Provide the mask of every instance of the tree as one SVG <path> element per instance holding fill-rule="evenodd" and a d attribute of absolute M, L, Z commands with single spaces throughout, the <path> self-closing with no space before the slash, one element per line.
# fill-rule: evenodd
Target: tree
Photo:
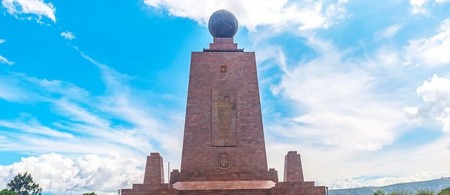
<path fill-rule="evenodd" d="M 0 191 L 0 195 L 17 195 L 17 193 L 16 192 L 5 189 L 4 189 Z"/>
<path fill-rule="evenodd" d="M 407 190 L 402 190 L 398 189 L 400 190 L 396 190 L 388 194 L 391 195 L 410 195 L 414 194 L 412 193 Z"/>
<path fill-rule="evenodd" d="M 91 192 L 89 193 L 85 193 L 82 195 L 96 195 L 96 193 L 95 192 Z"/>
<path fill-rule="evenodd" d="M 39 187 L 39 184 L 36 184 L 33 180 L 32 176 L 26 172 L 23 174 L 20 173 L 14 177 L 7 185 L 8 189 L 11 191 L 16 192 L 20 195 L 41 195 L 42 190 L 43 189 Z"/>
<path fill-rule="evenodd" d="M 373 195 L 386 195 L 384 194 L 386 193 L 381 190 L 377 190 L 376 193 L 375 191 Z"/>
<path fill-rule="evenodd" d="M 450 195 L 450 187 L 448 188 L 446 188 L 442 190 L 437 194 L 439 195 Z"/>
<path fill-rule="evenodd" d="M 419 190 L 414 194 L 417 195 L 434 195 L 434 192 L 431 190 L 425 190 L 421 189 L 423 190 Z"/>

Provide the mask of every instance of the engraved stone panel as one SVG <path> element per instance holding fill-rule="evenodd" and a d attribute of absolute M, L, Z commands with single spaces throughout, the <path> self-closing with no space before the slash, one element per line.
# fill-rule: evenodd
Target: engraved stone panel
<path fill-rule="evenodd" d="M 237 146 L 237 133 L 236 124 L 237 120 L 236 103 L 236 89 L 226 89 L 220 88 L 218 89 L 213 89 L 212 92 L 212 138 L 211 142 L 212 146 Z"/>

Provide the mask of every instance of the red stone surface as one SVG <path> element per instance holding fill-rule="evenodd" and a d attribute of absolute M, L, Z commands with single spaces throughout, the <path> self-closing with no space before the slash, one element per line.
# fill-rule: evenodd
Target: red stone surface
<path fill-rule="evenodd" d="M 181 167 L 180 171 L 174 170 L 171 174 L 169 184 L 164 184 L 163 176 L 162 157 L 156 152 L 147 157 L 147 162 L 144 179 L 144 184 L 134 184 L 131 189 L 122 189 L 122 195 L 326 195 L 325 186 L 314 186 L 314 182 L 304 182 L 300 156 L 296 151 L 289 152 L 285 158 L 285 182 L 278 182 L 277 170 L 273 169 L 268 170 L 261 113 L 255 56 L 254 52 L 244 52 L 238 49 L 232 38 L 215 38 L 209 49 L 199 52 L 192 52 L 185 126 Z M 211 128 L 215 125 L 225 124 L 227 121 L 231 121 L 231 125 Z"/>
<path fill-rule="evenodd" d="M 210 44 L 210 50 L 225 50 L 223 51 L 232 50 L 237 50 L 237 44 L 233 42 L 233 38 L 214 38 L 214 42 Z"/>
<path fill-rule="evenodd" d="M 195 190 L 191 191 L 179 191 L 177 195 L 270 195 L 270 191 L 268 190 L 208 190 L 202 191 Z"/>
<path fill-rule="evenodd" d="M 271 189 L 269 193 L 271 195 L 325 195 L 326 193 L 326 188 L 323 186 L 316 186 L 315 187 L 314 182 L 281 182 L 277 183 L 275 188 Z"/>
<path fill-rule="evenodd" d="M 173 184 L 180 180 L 180 174 L 179 170 L 175 169 L 170 173 L 170 182 L 168 183 Z"/>
<path fill-rule="evenodd" d="M 255 52 L 192 52 L 187 105 L 181 166 L 180 173 L 180 181 L 224 181 L 247 180 L 269 180 L 268 172 L 260 103 L 255 56 Z M 235 105 L 237 117 L 236 123 L 237 145 L 230 147 L 215 147 L 212 143 L 212 92 L 216 89 L 236 90 Z M 233 38 L 214 38 L 220 43 L 213 43 L 210 48 L 219 48 L 215 45 L 230 45 Z M 220 167 L 221 156 L 224 152 L 229 155 L 229 167 Z M 224 72 L 222 66 L 226 67 Z"/>
<path fill-rule="evenodd" d="M 177 193 L 175 189 L 174 189 L 168 184 L 151 185 L 147 184 L 133 184 L 133 188 L 131 189 L 122 189 L 121 191 L 121 195 L 176 195 Z"/>
<path fill-rule="evenodd" d="M 191 182 L 178 182 L 173 185 L 173 188 L 183 191 L 184 190 L 189 190 L 187 191 L 196 190 L 253 190 L 270 189 L 274 187 L 276 183 L 272 181 L 268 180 L 264 180 L 266 181 L 203 181 L 197 182 L 199 181 Z"/>
<path fill-rule="evenodd" d="M 297 154 L 297 151 L 289 151 L 287 155 L 285 157 L 285 162 L 284 181 L 287 182 L 303 182 L 304 180 L 303 174 L 301 161 L 300 154 Z"/>

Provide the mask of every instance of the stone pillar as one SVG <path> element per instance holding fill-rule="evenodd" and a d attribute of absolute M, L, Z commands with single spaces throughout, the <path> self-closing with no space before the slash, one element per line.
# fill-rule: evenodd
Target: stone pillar
<path fill-rule="evenodd" d="M 147 160 L 145 170 L 144 180 L 144 184 L 160 184 L 164 183 L 163 161 L 163 159 L 159 153 L 151 153 L 151 155 L 147 156 Z"/>
<path fill-rule="evenodd" d="M 210 48 L 205 50 L 206 51 L 215 51 L 213 50 L 222 51 L 232 50 L 236 51 L 238 50 L 237 45 L 237 44 L 233 42 L 233 38 L 214 38 L 213 43 L 210 44 Z"/>
<path fill-rule="evenodd" d="M 199 52 L 192 52 L 190 71 L 185 124 L 182 156 L 179 181 L 239 181 L 270 180 L 269 176 L 266 155 L 258 82 L 255 52 L 245 52 L 241 49 L 237 49 L 237 44 L 233 42 L 233 37 L 214 37 L 214 41 L 209 48 Z"/>
<path fill-rule="evenodd" d="M 170 184 L 173 184 L 179 181 L 180 177 L 180 173 L 179 170 L 175 169 L 171 172 L 170 177 Z"/>
<path fill-rule="evenodd" d="M 269 179 L 275 182 L 276 183 L 280 182 L 278 180 L 278 175 L 277 171 L 273 168 L 270 168 L 268 173 L 269 175 Z"/>
<path fill-rule="evenodd" d="M 304 181 L 302 169 L 300 154 L 297 154 L 297 151 L 289 151 L 287 155 L 285 157 L 285 163 L 284 178 L 284 182 L 302 182 Z"/>

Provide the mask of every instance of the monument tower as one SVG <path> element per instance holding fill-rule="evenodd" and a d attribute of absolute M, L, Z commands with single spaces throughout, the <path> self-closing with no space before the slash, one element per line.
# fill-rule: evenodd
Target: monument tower
<path fill-rule="evenodd" d="M 238 21 L 231 12 L 224 10 L 218 10 L 209 19 L 208 28 L 213 38 L 213 43 L 201 52 L 193 52 L 191 60 L 186 115 L 181 166 L 181 170 L 174 170 L 170 175 L 170 182 L 165 184 L 163 178 L 162 157 L 156 152 L 147 157 L 147 162 L 143 184 L 134 184 L 132 189 L 121 190 L 123 195 L 145 195 L 149 194 L 162 195 L 169 194 L 192 195 L 221 194 L 258 195 L 325 194 L 325 187 L 315 187 L 313 182 L 304 182 L 300 159 L 300 155 L 292 151 L 287 154 L 285 160 L 284 182 L 279 182 L 276 169 L 268 169 L 266 155 L 259 93 L 255 53 L 239 49 L 233 39 L 238 29 Z"/>

